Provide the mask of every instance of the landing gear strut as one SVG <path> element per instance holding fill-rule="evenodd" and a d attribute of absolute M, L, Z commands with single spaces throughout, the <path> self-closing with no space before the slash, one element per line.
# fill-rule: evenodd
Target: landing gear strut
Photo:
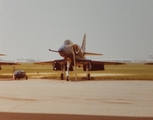
<path fill-rule="evenodd" d="M 64 63 L 62 66 L 61 64 L 62 71 L 61 76 L 61 80 L 64 80 L 65 66 Z"/>
<path fill-rule="evenodd" d="M 87 76 L 87 80 L 90 80 L 90 72 Z"/>
<path fill-rule="evenodd" d="M 66 80 L 69 81 L 69 73 L 70 63 L 71 62 L 67 61 L 67 67 L 66 76 Z"/>

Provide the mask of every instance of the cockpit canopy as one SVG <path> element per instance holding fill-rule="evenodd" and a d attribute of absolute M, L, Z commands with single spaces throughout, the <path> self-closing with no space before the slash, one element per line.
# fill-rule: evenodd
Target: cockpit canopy
<path fill-rule="evenodd" d="M 73 43 L 69 40 L 68 39 L 64 41 L 64 45 L 72 45 Z"/>

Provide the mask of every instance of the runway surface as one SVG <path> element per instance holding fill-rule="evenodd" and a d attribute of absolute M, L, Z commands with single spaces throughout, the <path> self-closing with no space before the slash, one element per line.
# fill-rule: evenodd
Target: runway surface
<path fill-rule="evenodd" d="M 3 120 L 8 120 L 13 118 L 16 120 L 23 120 L 27 119 L 31 120 L 35 119 L 39 120 L 44 119 L 52 119 L 65 120 L 69 119 L 82 120 L 86 119 L 91 120 L 95 119 L 96 120 L 100 119 L 107 120 L 111 119 L 122 120 L 127 120 L 125 119 L 133 120 L 137 119 L 142 120 L 148 120 L 153 119 L 153 82 L 151 81 L 100 81 L 72 81 L 70 82 L 58 80 L 33 79 L 29 80 L 20 80 L 16 81 L 8 80 L 0 80 L 0 118 L 3 118 Z"/>

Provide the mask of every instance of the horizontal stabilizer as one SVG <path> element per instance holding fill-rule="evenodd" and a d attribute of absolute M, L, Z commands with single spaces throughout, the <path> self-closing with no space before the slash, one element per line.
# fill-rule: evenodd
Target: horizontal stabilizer
<path fill-rule="evenodd" d="M 53 52 L 57 52 L 59 51 L 49 49 L 49 51 Z"/>
<path fill-rule="evenodd" d="M 103 54 L 96 53 L 84 52 L 84 55 L 87 56 L 102 56 Z"/>

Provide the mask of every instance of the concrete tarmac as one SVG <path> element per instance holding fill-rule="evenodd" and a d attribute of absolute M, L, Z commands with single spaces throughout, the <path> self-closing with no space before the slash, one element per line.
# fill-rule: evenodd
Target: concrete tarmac
<path fill-rule="evenodd" d="M 70 119 L 81 120 L 86 119 L 91 120 L 95 119 L 96 120 L 101 119 L 105 120 L 112 119 L 121 120 L 126 119 L 133 120 L 137 119 L 141 120 L 143 119 L 148 120 L 153 119 L 153 81 L 129 81 L 131 80 L 125 81 L 72 81 L 70 82 L 57 80 L 33 79 L 29 80 L 19 80 L 15 81 L 11 80 L 4 80 L 0 81 L 0 118 L 3 118 L 3 120 L 8 120 L 13 118 L 16 120 L 23 120 L 27 119 L 31 120 L 35 119 L 39 120 L 44 119 L 52 119 L 65 120 Z"/>

